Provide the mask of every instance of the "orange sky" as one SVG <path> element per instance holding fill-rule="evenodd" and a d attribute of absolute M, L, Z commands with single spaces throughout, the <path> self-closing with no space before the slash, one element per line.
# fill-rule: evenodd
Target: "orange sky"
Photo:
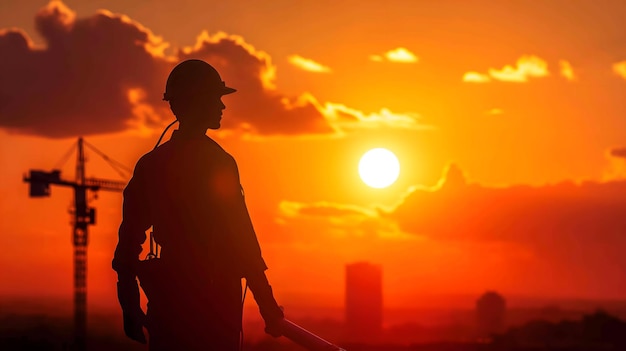
<path fill-rule="evenodd" d="M 53 188 L 50 199 L 31 199 L 20 177 L 31 168 L 51 170 L 79 135 L 128 167 L 153 146 L 165 125 L 174 118 L 161 100 L 166 75 L 176 62 L 189 57 L 203 58 L 217 67 L 226 83 L 239 91 L 223 99 L 226 105 L 222 131 L 209 133 L 237 159 L 248 202 L 279 301 L 342 305 L 344 264 L 362 259 L 383 265 L 386 304 L 391 307 L 424 305 L 421 296 L 471 294 L 494 288 L 506 295 L 623 298 L 626 290 L 626 259 L 618 250 L 626 245 L 625 120 L 626 67 L 625 2 L 617 1 L 434 1 L 338 2 L 314 1 L 298 2 L 276 1 L 254 6 L 242 1 L 180 5 L 168 1 L 4 2 L 0 5 L 0 174 L 0 276 L 2 296 L 71 296 L 70 189 Z M 115 274 L 109 267 L 120 219 L 121 194 L 101 192 L 93 204 L 98 210 L 98 224 L 90 228 L 89 289 L 92 304 L 114 305 Z M 373 147 L 387 147 L 398 156 L 402 168 L 398 182 L 386 189 L 371 189 L 361 182 L 356 171 L 360 155 Z M 96 154 L 90 152 L 86 175 L 121 180 Z M 62 170 L 65 178 L 73 178 L 73 157 Z"/>

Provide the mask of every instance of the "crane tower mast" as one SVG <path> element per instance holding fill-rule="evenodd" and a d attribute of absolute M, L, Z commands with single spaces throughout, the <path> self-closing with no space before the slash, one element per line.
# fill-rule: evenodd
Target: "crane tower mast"
<path fill-rule="evenodd" d="M 85 177 L 85 170 L 84 142 L 82 137 L 78 139 L 77 148 L 76 173 L 74 181 L 63 180 L 60 176 L 61 170 L 53 170 L 49 172 L 38 170 L 30 170 L 29 176 L 24 177 L 24 181 L 30 183 L 29 197 L 50 197 L 50 185 L 56 185 L 72 187 L 74 191 L 73 218 L 73 235 L 72 240 L 74 251 L 74 349 L 80 351 L 86 350 L 87 322 L 87 250 L 89 239 L 87 226 L 95 224 L 95 208 L 88 206 L 88 191 L 106 190 L 119 192 L 123 191 L 126 182 Z"/>

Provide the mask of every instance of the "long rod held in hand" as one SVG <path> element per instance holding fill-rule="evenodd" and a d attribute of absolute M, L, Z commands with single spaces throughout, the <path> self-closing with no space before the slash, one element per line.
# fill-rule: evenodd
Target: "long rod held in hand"
<path fill-rule="evenodd" d="M 292 341 L 310 351 L 346 351 L 346 350 L 325 340 L 309 331 L 286 319 L 283 319 L 281 327 L 283 335 Z"/>

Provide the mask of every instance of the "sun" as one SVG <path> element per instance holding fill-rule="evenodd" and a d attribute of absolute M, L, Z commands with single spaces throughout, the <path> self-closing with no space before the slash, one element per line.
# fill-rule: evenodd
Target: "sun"
<path fill-rule="evenodd" d="M 358 168 L 359 174 L 364 183 L 373 188 L 384 188 L 389 186 L 397 180 L 400 172 L 400 165 L 398 160 L 394 153 L 384 148 L 375 148 L 366 152 L 360 159 Z"/>

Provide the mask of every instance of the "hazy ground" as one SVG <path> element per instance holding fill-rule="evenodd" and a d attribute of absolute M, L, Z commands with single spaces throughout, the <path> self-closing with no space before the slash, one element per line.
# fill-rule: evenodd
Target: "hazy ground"
<path fill-rule="evenodd" d="M 309 308 L 299 308 L 293 307 L 288 315 L 290 319 L 330 341 L 341 345 L 350 350 L 426 350 L 436 345 L 436 350 L 477 350 L 487 346 L 475 344 L 475 315 L 473 309 L 389 309 L 385 311 L 385 330 L 375 343 L 360 343 L 346 336 L 341 308 L 320 308 L 315 311 Z M 0 350 L 65 350 L 70 348 L 72 337 L 71 301 L 58 301 L 28 300 L 16 298 L 4 298 L 0 307 Z M 510 329 L 537 320 L 543 320 L 542 328 L 549 328 L 551 324 L 561 325 L 563 321 L 580 321 L 598 308 L 603 308 L 612 315 L 623 319 L 626 315 L 626 304 L 622 302 L 561 301 L 561 305 L 553 304 L 542 306 L 512 307 L 507 310 L 506 328 Z M 123 334 L 119 309 L 90 311 L 88 322 L 88 340 L 89 350 L 146 350 L 143 346 L 127 339 Z M 276 339 L 264 335 L 262 322 L 254 308 L 246 308 L 244 326 L 246 350 L 302 350 L 284 338 Z M 504 350 L 524 350 L 510 347 Z"/>

